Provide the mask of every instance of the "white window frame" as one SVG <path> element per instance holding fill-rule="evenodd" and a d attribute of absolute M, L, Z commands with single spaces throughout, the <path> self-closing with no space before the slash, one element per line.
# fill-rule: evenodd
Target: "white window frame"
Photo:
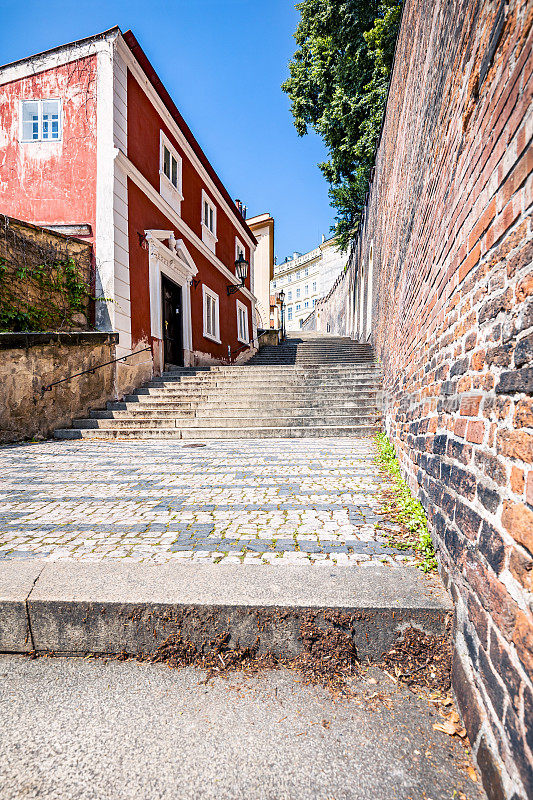
<path fill-rule="evenodd" d="M 301 303 L 296 303 L 295 309 L 295 313 L 296 313 L 300 312 L 301 308 Z"/>
<path fill-rule="evenodd" d="M 287 298 L 288 302 L 292 302 L 292 290 L 290 290 L 289 292 L 288 290 L 288 294 Z"/>
<path fill-rule="evenodd" d="M 19 141 L 25 143 L 43 143 L 58 142 L 62 140 L 63 128 L 63 104 L 61 98 L 53 97 L 48 97 L 44 98 L 22 98 L 19 103 Z M 58 137 L 43 139 L 42 134 L 42 106 L 43 102 L 58 102 L 59 106 L 58 121 Z M 38 102 L 38 138 L 24 138 L 23 133 L 23 107 L 26 102 Z"/>
<path fill-rule="evenodd" d="M 293 308 L 292 306 L 288 306 L 287 311 L 287 317 L 288 321 L 292 321 L 293 317 Z"/>
<path fill-rule="evenodd" d="M 301 289 L 299 286 L 296 290 L 296 298 L 299 299 L 301 294 Z"/>
<path fill-rule="evenodd" d="M 243 252 L 243 256 L 246 260 L 246 254 L 245 247 L 239 239 L 238 237 L 235 237 L 235 261 L 237 261 L 239 257 L 239 252 Z"/>
<path fill-rule="evenodd" d="M 160 193 L 164 200 L 179 214 L 181 213 L 181 203 L 183 199 L 182 188 L 182 159 L 174 146 L 162 130 L 160 132 L 159 168 L 160 182 Z M 164 173 L 164 147 L 166 147 L 172 157 L 176 160 L 177 166 L 177 186 L 174 186 L 173 181 Z"/>
<path fill-rule="evenodd" d="M 216 206 L 204 189 L 202 189 L 201 216 L 202 241 L 215 253 L 216 245 L 218 240 L 216 235 L 217 229 L 217 210 Z M 213 213 L 213 232 L 210 228 L 204 221 L 204 208 L 206 202 Z"/>
<path fill-rule="evenodd" d="M 219 295 L 209 288 L 202 284 L 203 302 L 203 336 L 208 339 L 221 345 L 220 332 L 220 302 Z M 209 296 L 211 300 L 215 305 L 215 332 L 213 333 L 208 332 L 207 317 L 207 296 Z"/>
<path fill-rule="evenodd" d="M 236 299 L 237 325 L 237 337 L 238 341 L 244 344 L 249 344 L 248 314 L 248 308 L 240 301 Z M 244 323 L 244 331 L 241 327 L 241 318 Z"/>

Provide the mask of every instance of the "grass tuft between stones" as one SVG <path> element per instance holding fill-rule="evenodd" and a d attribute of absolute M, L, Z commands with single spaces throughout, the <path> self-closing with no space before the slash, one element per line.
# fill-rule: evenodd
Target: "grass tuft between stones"
<path fill-rule="evenodd" d="M 403 531 L 389 535 L 389 546 L 402 550 L 412 550 L 417 558 L 419 568 L 425 572 L 437 571 L 437 564 L 434 548 L 429 531 L 426 515 L 420 501 L 413 496 L 409 487 L 402 477 L 399 464 L 393 444 L 385 433 L 379 433 L 373 436 L 377 451 L 375 461 L 380 470 L 386 474 L 390 480 L 390 485 L 383 494 L 384 505 L 382 511 L 390 520 L 402 526 Z"/>

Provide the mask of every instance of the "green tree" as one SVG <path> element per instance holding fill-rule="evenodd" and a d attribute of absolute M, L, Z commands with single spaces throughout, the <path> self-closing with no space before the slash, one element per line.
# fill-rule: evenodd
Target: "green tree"
<path fill-rule="evenodd" d="M 328 149 L 329 160 L 318 165 L 330 185 L 330 199 L 336 210 L 335 232 L 343 249 L 347 248 L 356 230 L 363 206 L 384 111 L 401 11 L 402 0 L 305 0 L 296 6 L 301 16 L 295 35 L 298 47 L 289 66 L 290 75 L 281 87 L 289 95 L 296 131 L 303 137 L 311 127 L 322 137 Z"/>

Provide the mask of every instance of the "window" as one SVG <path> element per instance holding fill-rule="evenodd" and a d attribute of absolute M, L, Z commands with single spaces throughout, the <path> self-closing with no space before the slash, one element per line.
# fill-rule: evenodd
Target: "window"
<path fill-rule="evenodd" d="M 288 321 L 292 321 L 293 317 L 293 307 L 291 306 L 289 306 L 287 310 L 287 317 Z"/>
<path fill-rule="evenodd" d="M 305 276 L 307 277 L 309 274 L 309 268 L 305 268 L 304 273 Z"/>
<path fill-rule="evenodd" d="M 296 276 L 296 280 L 299 280 L 301 276 L 301 272 L 299 271 L 297 271 Z"/>
<path fill-rule="evenodd" d="M 297 288 L 296 293 L 296 297 L 298 298 L 300 297 L 301 289 L 299 288 Z"/>
<path fill-rule="evenodd" d="M 304 308 L 306 308 L 306 310 L 309 306 L 309 301 L 306 300 L 304 304 Z"/>
<path fill-rule="evenodd" d="M 292 291 L 288 291 L 288 297 L 287 295 L 288 302 L 291 302 L 292 300 Z"/>
<path fill-rule="evenodd" d="M 210 249 L 215 253 L 215 247 L 217 240 L 216 232 L 217 224 L 217 218 L 216 207 L 204 190 L 202 190 L 202 241 L 207 244 Z"/>
<path fill-rule="evenodd" d="M 315 307 L 316 303 L 316 298 L 313 298 L 312 302 L 313 308 Z"/>
<path fill-rule="evenodd" d="M 309 294 L 309 286 L 307 285 L 305 285 L 305 295 L 308 296 Z"/>
<path fill-rule="evenodd" d="M 202 286 L 203 294 L 203 336 L 220 344 L 219 308 L 219 296 L 204 285 Z"/>
<path fill-rule="evenodd" d="M 317 288 L 317 283 L 315 282 L 317 281 L 313 282 L 312 287 L 312 291 L 315 292 L 316 292 Z"/>
<path fill-rule="evenodd" d="M 276 281 L 273 281 L 272 285 L 274 290 L 275 288 L 276 290 L 277 283 L 276 285 Z"/>
<path fill-rule="evenodd" d="M 243 258 L 246 258 L 245 251 L 245 247 L 237 237 L 235 239 L 235 260 L 238 260 L 240 254 L 242 253 Z"/>
<path fill-rule="evenodd" d="M 172 207 L 180 213 L 182 198 L 182 160 L 177 151 L 163 132 L 161 130 L 160 135 L 160 194 Z"/>
<path fill-rule="evenodd" d="M 293 276 L 289 275 L 287 277 L 287 282 L 289 285 L 292 281 L 292 277 Z"/>
<path fill-rule="evenodd" d="M 237 313 L 237 337 L 239 341 L 245 344 L 249 344 L 248 325 L 248 312 L 247 307 L 238 300 L 236 301 Z"/>
<path fill-rule="evenodd" d="M 299 312 L 301 308 L 301 304 L 299 303 L 297 303 L 296 306 L 296 312 Z"/>
<path fill-rule="evenodd" d="M 21 102 L 21 114 L 22 118 L 21 135 L 22 141 L 44 141 L 59 140 L 61 137 L 61 100 L 27 100 Z"/>

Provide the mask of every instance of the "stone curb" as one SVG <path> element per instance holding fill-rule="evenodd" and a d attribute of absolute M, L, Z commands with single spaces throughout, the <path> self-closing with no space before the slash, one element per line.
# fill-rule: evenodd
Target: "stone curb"
<path fill-rule="evenodd" d="M 50 651 L 68 655 L 94 653 L 151 652 L 172 632 L 180 631 L 184 639 L 203 647 L 218 634 L 229 633 L 229 647 L 245 647 L 259 642 L 259 651 L 292 658 L 303 649 L 299 626 L 305 618 L 322 628 L 335 626 L 338 612 L 349 615 L 349 626 L 360 658 L 376 659 L 392 646 L 399 632 L 411 625 L 438 636 L 443 634 L 453 606 L 439 583 L 414 569 L 373 564 L 361 568 L 251 565 L 175 564 L 148 565 L 135 563 L 16 560 L 0 564 L 0 652 Z"/>

